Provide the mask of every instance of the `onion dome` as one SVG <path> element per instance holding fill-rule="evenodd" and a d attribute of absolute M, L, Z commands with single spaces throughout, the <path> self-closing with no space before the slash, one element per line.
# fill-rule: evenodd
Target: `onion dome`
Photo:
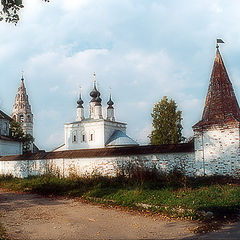
<path fill-rule="evenodd" d="M 96 98 L 99 94 L 100 95 L 99 91 L 96 89 L 96 85 L 94 82 L 94 87 L 92 91 L 91 90 L 90 95 L 92 98 Z"/>
<path fill-rule="evenodd" d="M 81 97 L 81 93 L 79 96 L 79 100 L 77 102 L 78 105 L 77 108 L 83 108 L 83 103 L 84 103 Z"/>
<path fill-rule="evenodd" d="M 107 101 L 108 108 L 113 108 L 113 105 L 114 103 L 111 98 L 111 94 L 110 97 L 110 98 L 108 102 Z"/>
<path fill-rule="evenodd" d="M 99 95 L 100 97 L 100 92 L 97 90 L 96 85 L 96 75 L 94 72 L 94 87 L 92 91 L 91 90 L 90 95 L 92 98 L 91 102 L 96 102 L 96 99 Z"/>

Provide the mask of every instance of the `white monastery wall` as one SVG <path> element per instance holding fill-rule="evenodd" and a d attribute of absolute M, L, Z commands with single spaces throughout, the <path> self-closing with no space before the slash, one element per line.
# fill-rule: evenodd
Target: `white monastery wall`
<path fill-rule="evenodd" d="M 197 169 L 200 169 L 197 174 L 201 175 L 205 173 L 207 175 L 213 174 L 226 175 L 230 175 L 235 174 L 239 171 L 240 167 L 239 150 L 239 128 L 215 127 L 210 129 L 199 132 L 194 130 L 195 144 L 196 165 Z"/>
<path fill-rule="evenodd" d="M 66 177 L 72 174 L 81 176 L 90 175 L 100 174 L 106 176 L 113 176 L 117 174 L 123 167 L 133 164 L 139 164 L 142 166 L 156 167 L 160 171 L 169 171 L 175 167 L 185 168 L 186 172 L 190 175 L 192 175 L 196 172 L 194 163 L 195 161 L 194 152 L 189 153 L 175 153 L 157 154 L 135 155 L 130 156 L 108 157 L 79 158 L 69 159 L 62 159 L 26 160 L 22 160 L 14 161 L 16 160 L 2 161 L 0 159 L 0 174 L 10 174 L 16 177 L 25 177 L 29 176 L 42 175 L 46 173 L 51 172 L 63 177 Z"/>

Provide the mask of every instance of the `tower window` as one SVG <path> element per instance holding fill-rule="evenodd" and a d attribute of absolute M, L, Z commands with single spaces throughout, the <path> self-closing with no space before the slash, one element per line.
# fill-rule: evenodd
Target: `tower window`
<path fill-rule="evenodd" d="M 28 122 L 31 122 L 31 118 L 29 114 L 27 117 L 28 118 Z"/>
<path fill-rule="evenodd" d="M 86 141 L 85 136 L 83 133 L 82 138 L 82 142 L 85 142 Z"/>
<path fill-rule="evenodd" d="M 76 136 L 74 135 L 73 137 L 73 141 L 76 142 Z"/>
<path fill-rule="evenodd" d="M 24 116 L 22 115 L 20 115 L 20 122 L 24 122 Z"/>

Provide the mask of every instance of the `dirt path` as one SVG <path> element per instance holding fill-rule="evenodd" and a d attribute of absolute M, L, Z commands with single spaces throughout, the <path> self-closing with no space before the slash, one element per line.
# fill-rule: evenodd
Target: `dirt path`
<path fill-rule="evenodd" d="M 188 230 L 189 227 L 194 227 L 193 223 L 181 221 L 168 221 L 157 217 L 145 216 L 135 213 L 128 213 L 120 210 L 103 208 L 99 206 L 84 203 L 70 199 L 64 199 L 44 198 L 38 195 L 30 194 L 20 194 L 0 189 L 0 213 L 2 216 L 0 220 L 4 225 L 8 233 L 11 238 L 24 240 L 33 239 L 39 240 L 56 239 L 66 240 L 81 239 L 154 239 L 158 238 L 162 239 L 166 238 L 169 239 L 178 238 L 176 239 L 191 237 L 192 235 Z"/>

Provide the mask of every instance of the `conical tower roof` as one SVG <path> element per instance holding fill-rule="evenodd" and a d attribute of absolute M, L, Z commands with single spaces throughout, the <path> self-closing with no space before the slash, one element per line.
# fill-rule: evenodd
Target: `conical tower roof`
<path fill-rule="evenodd" d="M 214 65 L 212 71 L 210 82 L 206 99 L 204 109 L 202 116 L 202 120 L 201 120 L 196 124 L 192 127 L 195 128 L 209 126 L 216 124 L 222 125 L 231 122 L 240 122 L 240 111 L 239 107 L 233 88 L 222 59 L 218 45 L 216 51 L 216 56 L 214 61 Z"/>
<path fill-rule="evenodd" d="M 15 98 L 15 103 L 14 103 L 12 115 L 17 112 L 18 114 L 19 112 L 26 113 L 30 113 L 31 115 L 31 107 L 29 103 L 28 97 L 26 89 L 24 82 L 24 78 L 22 77 L 20 85 L 18 89 L 18 91 Z"/>

